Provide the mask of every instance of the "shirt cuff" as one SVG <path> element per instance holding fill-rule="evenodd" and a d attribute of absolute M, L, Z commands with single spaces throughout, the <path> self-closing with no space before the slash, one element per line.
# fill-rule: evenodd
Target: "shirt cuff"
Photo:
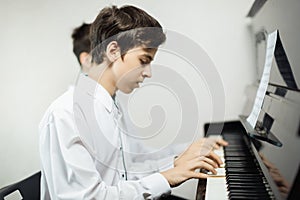
<path fill-rule="evenodd" d="M 142 185 L 147 188 L 150 192 L 151 196 L 155 199 L 161 196 L 168 195 L 171 193 L 171 189 L 169 184 L 165 177 L 161 174 L 160 173 L 156 173 L 141 179 L 141 181 Z"/>

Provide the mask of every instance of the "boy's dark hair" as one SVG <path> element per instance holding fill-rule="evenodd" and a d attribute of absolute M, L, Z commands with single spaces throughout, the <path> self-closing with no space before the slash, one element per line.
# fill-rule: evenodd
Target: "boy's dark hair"
<path fill-rule="evenodd" d="M 79 57 L 82 52 L 86 52 L 89 53 L 91 49 L 91 44 L 89 36 L 91 24 L 89 24 L 83 23 L 81 26 L 74 29 L 72 34 L 73 44 L 73 51 L 77 58 L 77 59 L 81 66 L 80 60 L 80 57 Z"/>
<path fill-rule="evenodd" d="M 122 58 L 125 53 L 130 49 L 139 46 L 143 45 L 147 48 L 156 48 L 165 41 L 166 37 L 159 22 L 151 16 L 144 11 L 136 7 L 132 6 L 124 6 L 118 9 L 115 5 L 111 7 L 107 7 L 101 10 L 94 22 L 91 24 L 90 34 L 92 61 L 98 64 L 103 62 L 104 55 L 107 45 L 112 41 L 117 41 L 121 51 Z"/>

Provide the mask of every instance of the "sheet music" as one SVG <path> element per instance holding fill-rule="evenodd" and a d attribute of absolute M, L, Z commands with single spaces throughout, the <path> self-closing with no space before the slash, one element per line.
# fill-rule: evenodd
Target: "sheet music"
<path fill-rule="evenodd" d="M 268 35 L 268 36 L 265 61 L 263 73 L 256 96 L 255 100 L 254 105 L 250 114 L 247 119 L 247 120 L 252 127 L 253 128 L 255 127 L 261 108 L 263 101 L 267 88 L 269 82 L 271 66 L 272 66 L 272 62 L 274 57 L 274 52 L 276 44 L 278 31 L 277 30 Z"/>

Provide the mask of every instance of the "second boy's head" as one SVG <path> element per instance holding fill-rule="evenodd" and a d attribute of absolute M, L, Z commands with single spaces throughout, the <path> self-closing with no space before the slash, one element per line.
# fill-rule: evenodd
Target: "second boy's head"
<path fill-rule="evenodd" d="M 74 29 L 72 33 L 73 45 L 73 51 L 81 67 L 81 70 L 84 72 L 88 72 L 88 71 L 91 66 L 91 58 L 90 54 L 91 46 L 90 37 L 89 39 L 90 28 L 91 24 L 89 24 L 83 23 L 82 25 Z"/>

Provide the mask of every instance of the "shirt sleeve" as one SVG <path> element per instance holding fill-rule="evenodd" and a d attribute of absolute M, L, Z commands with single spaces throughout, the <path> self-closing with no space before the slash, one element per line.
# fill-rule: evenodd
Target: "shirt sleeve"
<path fill-rule="evenodd" d="M 165 171 L 174 167 L 174 158 L 184 151 L 188 145 L 188 143 L 178 144 L 173 145 L 163 149 L 162 150 L 149 147 L 145 145 L 141 142 L 136 142 L 130 139 L 131 140 L 127 140 L 127 143 L 130 144 L 130 158 L 132 159 L 128 163 L 127 161 L 128 179 L 132 180 L 136 180 L 148 175 L 159 172 Z"/>
<path fill-rule="evenodd" d="M 131 199 L 158 199 L 161 195 L 170 193 L 170 187 L 166 179 L 159 173 L 155 173 L 138 180 L 132 181 L 120 181 L 117 185 L 113 186 L 107 185 L 102 179 L 95 166 L 94 161 L 88 150 L 86 149 L 79 136 L 75 134 L 75 130 L 71 119 L 67 117 L 61 116 L 57 118 L 52 115 L 49 119 L 49 122 L 40 127 L 40 149 L 42 168 L 42 175 L 46 184 L 41 186 L 42 191 L 48 190 L 51 199 L 71 200 L 94 199 Z"/>
<path fill-rule="evenodd" d="M 183 143 L 170 145 L 162 149 L 156 149 L 152 147 L 150 147 L 146 145 L 142 142 L 138 142 L 132 139 L 128 141 L 130 141 L 130 146 L 131 152 L 134 152 L 132 156 L 132 160 L 137 163 L 142 162 L 151 162 L 151 160 L 156 162 L 160 171 L 168 169 L 169 167 L 173 167 L 174 158 L 180 154 L 187 148 L 190 143 Z"/>

